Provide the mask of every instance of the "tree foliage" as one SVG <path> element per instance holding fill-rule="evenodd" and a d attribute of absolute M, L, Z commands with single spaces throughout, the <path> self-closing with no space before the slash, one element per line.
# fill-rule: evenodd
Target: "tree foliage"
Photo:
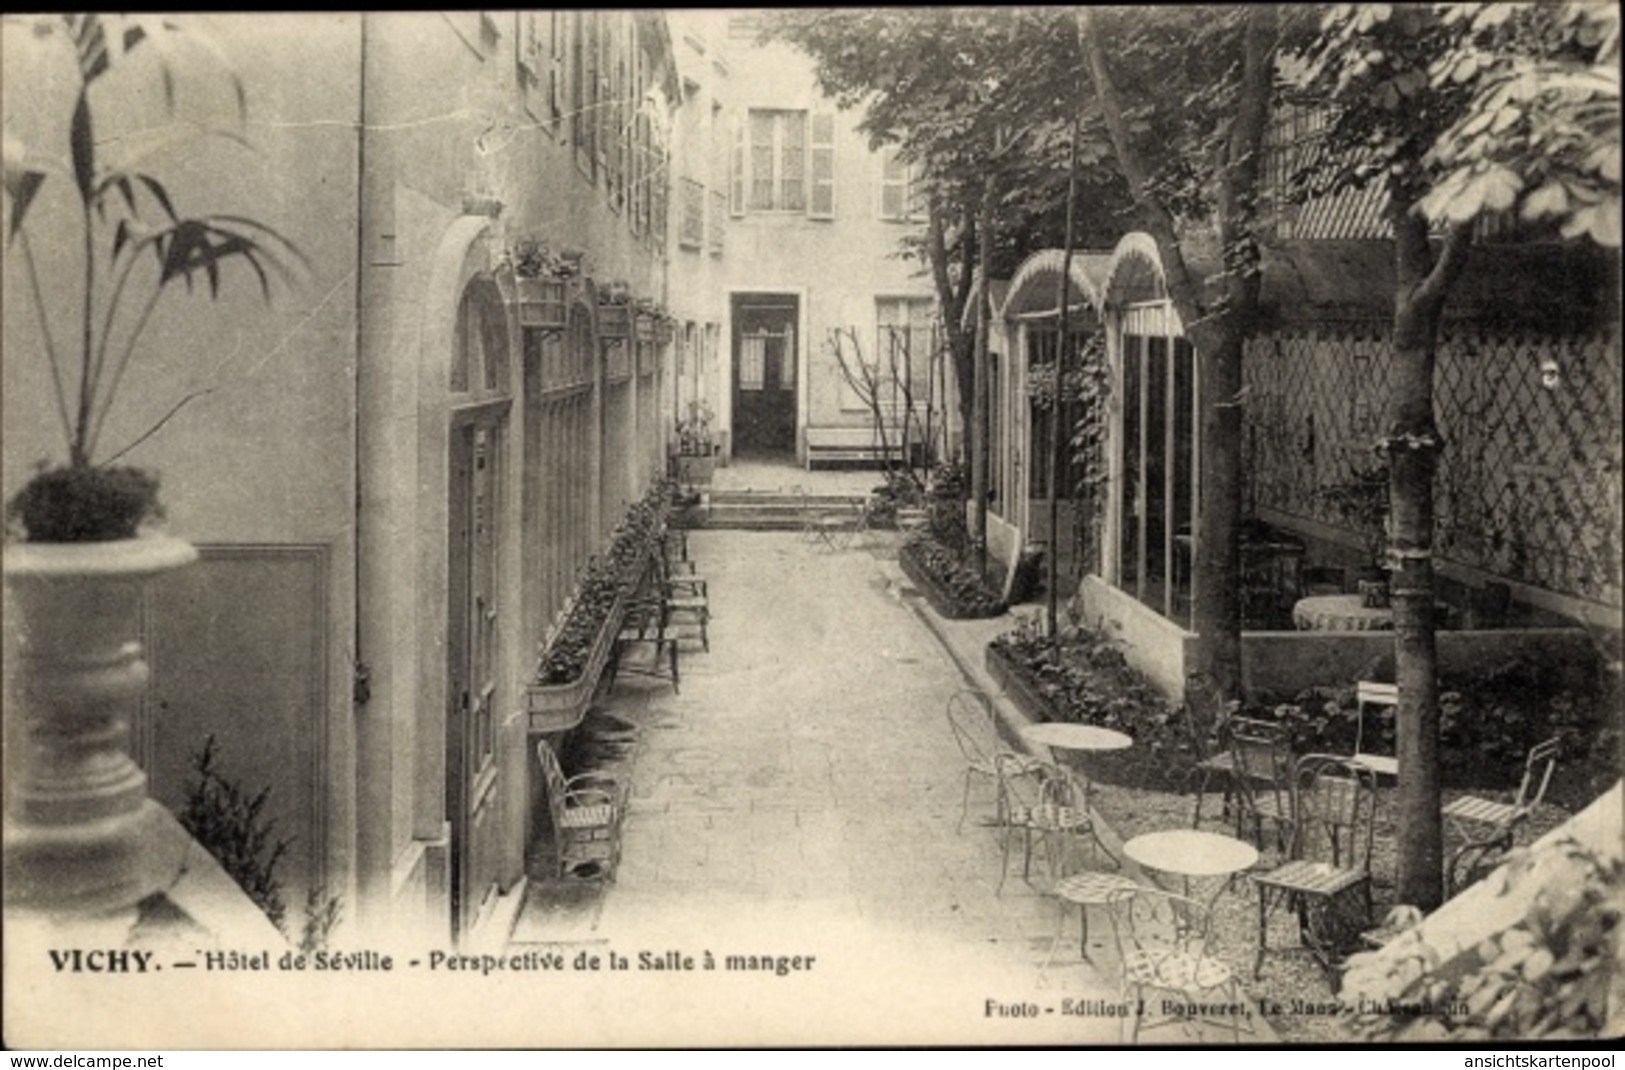
<path fill-rule="evenodd" d="M 1559 4 L 1452 4 L 1441 8 L 1440 23 L 1458 32 L 1452 46 L 1429 65 L 1428 78 L 1435 90 L 1446 85 L 1471 86 L 1471 95 L 1461 115 L 1439 137 L 1425 159 L 1438 178 L 1421 205 L 1434 220 L 1457 221 L 1520 204 L 1520 216 L 1529 221 L 1554 221 L 1565 238 L 1584 236 L 1607 248 L 1620 246 L 1619 9 L 1613 4 L 1571 3 Z"/>
<path fill-rule="evenodd" d="M 1618 247 L 1620 186 L 1619 19 L 1617 7 L 1587 1 L 1558 4 L 1458 3 L 1425 5 L 1341 4 L 1324 9 L 1319 36 L 1301 54 L 1293 79 L 1297 99 L 1333 110 L 1324 144 L 1301 175 L 1300 197 L 1380 180 L 1395 197 L 1441 228 L 1515 210 L 1528 222 L 1556 224 L 1563 237 L 1588 236 L 1603 246 Z"/>

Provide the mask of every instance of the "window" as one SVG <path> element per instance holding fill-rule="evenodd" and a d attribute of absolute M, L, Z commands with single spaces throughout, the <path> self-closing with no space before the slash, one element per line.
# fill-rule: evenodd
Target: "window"
<path fill-rule="evenodd" d="M 836 354 L 845 364 L 841 387 L 841 408 L 847 411 L 869 408 L 872 401 L 890 410 L 906 405 L 923 406 L 929 397 L 938 336 L 933 298 L 885 297 L 875 299 L 877 330 L 872 345 L 859 347 L 852 353 Z"/>
<path fill-rule="evenodd" d="M 577 165 L 588 178 L 595 178 L 594 157 L 597 105 L 598 13 L 577 10 L 568 14 L 571 20 L 570 97 L 569 112 L 572 142 Z"/>
<path fill-rule="evenodd" d="M 678 239 L 681 247 L 691 249 L 700 249 L 705 239 L 705 207 L 706 191 L 699 182 L 685 177 L 680 180 L 679 187 L 680 191 Z"/>
<path fill-rule="evenodd" d="M 880 218 L 887 221 L 910 222 L 924 220 L 926 212 L 920 180 L 920 167 L 915 163 L 902 161 L 895 148 L 887 148 L 882 156 L 882 169 L 880 191 Z"/>
<path fill-rule="evenodd" d="M 751 109 L 743 125 L 736 127 L 731 190 L 733 215 L 756 212 L 804 213 L 811 218 L 832 219 L 834 212 L 833 116 L 826 114 L 809 115 L 806 111 Z"/>
<path fill-rule="evenodd" d="M 752 110 L 749 115 L 750 210 L 755 211 L 803 211 L 805 207 L 805 162 L 806 112 Z"/>
<path fill-rule="evenodd" d="M 916 404 L 924 401 L 929 389 L 938 336 L 933 298 L 877 298 L 876 305 L 878 327 L 876 353 L 884 373 L 895 385 L 907 384 L 907 394 Z M 903 390 L 897 389 L 897 402 L 903 401 Z"/>
<path fill-rule="evenodd" d="M 481 396 L 500 395 L 508 391 L 508 359 L 506 322 L 495 286 L 487 282 L 476 282 L 466 290 L 459 304 L 456 323 L 456 345 L 451 356 L 448 388 L 453 393 Z"/>

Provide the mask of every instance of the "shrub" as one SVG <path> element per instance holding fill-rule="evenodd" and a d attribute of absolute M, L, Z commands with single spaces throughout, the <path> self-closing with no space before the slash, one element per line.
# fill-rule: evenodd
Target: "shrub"
<path fill-rule="evenodd" d="M 1625 887 L 1625 861 L 1599 854 L 1568 838 L 1541 849 L 1521 851 L 1508 869 L 1502 895 L 1530 880 L 1541 882 L 1520 921 L 1446 963 L 1415 928 L 1401 934 L 1387 949 L 1350 959 L 1349 976 L 1365 994 L 1348 1028 L 1364 1041 L 1441 1041 L 1567 1039 L 1597 1039 L 1610 1025 L 1609 1005 Z"/>
<path fill-rule="evenodd" d="M 287 912 L 276 868 L 291 845 L 291 840 L 273 838 L 275 822 L 262 813 L 271 793 L 268 787 L 251 795 L 236 782 L 226 779 L 215 766 L 216 744 L 212 734 L 192 761 L 197 777 L 188 794 L 187 803 L 178 816 L 180 823 L 217 861 L 275 926 L 281 929 Z"/>

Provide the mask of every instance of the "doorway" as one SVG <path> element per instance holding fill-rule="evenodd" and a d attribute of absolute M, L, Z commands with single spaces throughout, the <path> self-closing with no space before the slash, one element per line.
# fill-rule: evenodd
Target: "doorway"
<path fill-rule="evenodd" d="M 734 296 L 732 303 L 732 414 L 733 455 L 737 458 L 780 462 L 795 461 L 798 369 L 797 327 L 799 303 L 795 296 L 779 294 L 744 294 Z"/>

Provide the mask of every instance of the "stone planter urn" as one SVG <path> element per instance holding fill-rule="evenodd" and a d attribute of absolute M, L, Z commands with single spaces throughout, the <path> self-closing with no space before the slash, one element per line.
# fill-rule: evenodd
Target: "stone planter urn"
<path fill-rule="evenodd" d="M 122 540 L 75 543 L 21 543 L 4 547 L 7 640 L 5 721 L 4 894 L 5 908 L 57 916 L 111 914 L 128 909 L 160 888 L 164 876 L 154 864 L 155 825 L 168 815 L 148 794 L 148 778 L 129 755 L 129 725 L 145 693 L 149 672 L 139 637 L 142 587 L 153 577 L 197 560 L 191 544 L 161 535 Z"/>

